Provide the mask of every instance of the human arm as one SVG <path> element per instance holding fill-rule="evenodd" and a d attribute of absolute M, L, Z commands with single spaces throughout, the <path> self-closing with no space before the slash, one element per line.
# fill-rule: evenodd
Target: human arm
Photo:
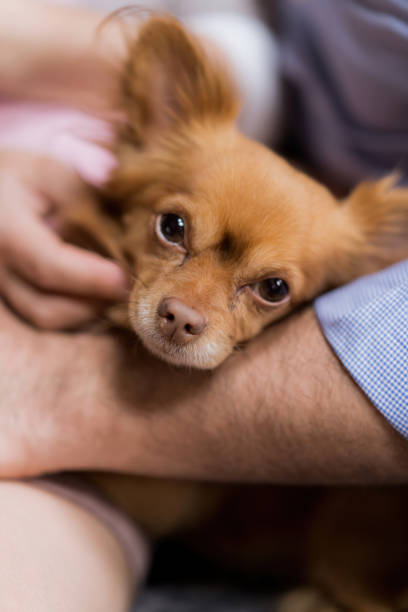
<path fill-rule="evenodd" d="M 35 416 L 40 424 L 46 420 L 46 426 L 38 428 L 48 436 L 54 427 L 55 438 L 49 437 L 48 444 L 39 444 L 34 436 L 32 443 L 21 434 L 28 448 L 35 451 L 29 463 L 31 470 L 35 469 L 35 452 L 48 453 L 46 460 L 37 464 L 38 471 L 67 467 L 101 467 L 161 474 L 169 470 L 171 475 L 228 478 L 307 480 L 341 479 L 332 470 L 346 470 L 348 479 L 387 478 L 384 469 L 396 468 L 400 479 L 406 474 L 405 447 L 394 432 L 378 435 L 386 425 L 345 374 L 328 350 L 314 324 L 310 338 L 305 333 L 305 320 L 292 329 L 295 319 L 269 331 L 214 374 L 177 373 L 149 357 L 134 356 L 108 338 L 72 337 L 61 343 L 63 337 L 30 335 L 27 373 L 32 385 L 31 392 L 22 398 L 25 388 L 22 383 L 11 396 L 7 392 L 8 379 L 3 397 L 8 401 L 19 399 L 22 409 L 33 401 L 46 411 L 43 416 L 34 410 L 29 433 L 36 431 Z M 40 346 L 50 363 L 38 361 L 32 369 L 30 346 Z M 13 443 L 13 432 L 9 431 L 8 439 L 2 448 L 7 450 Z M 38 380 L 46 380 L 46 397 L 42 396 L 45 387 L 38 388 Z M 72 425 L 60 418 L 72 417 Z M 260 350 L 260 358 L 252 351 Z M 334 464 L 326 459 L 333 456 Z M 398 459 L 394 466 L 395 451 Z"/>
<path fill-rule="evenodd" d="M 113 21 L 98 34 L 97 30 L 104 18 L 100 14 L 80 8 L 49 4 L 45 2 L 32 0 L 15 0 L 0 3 L 0 40 L 2 51 L 0 58 L 0 90 L 2 95 L 12 98 L 59 102 L 68 105 L 80 106 L 92 111 L 100 111 L 111 110 L 118 82 L 117 75 L 123 50 L 123 36 L 118 23 Z"/>
<path fill-rule="evenodd" d="M 313 483 L 357 482 L 361 483 L 406 482 L 408 477 L 408 448 L 405 441 L 394 431 L 355 385 L 325 342 L 312 311 L 307 310 L 268 330 L 212 373 L 177 370 L 145 353 L 135 342 L 109 336 L 42 334 L 23 325 L 4 309 L 0 311 L 0 469 L 3 476 L 27 475 L 63 469 L 105 469 L 157 476 L 222 480 Z"/>

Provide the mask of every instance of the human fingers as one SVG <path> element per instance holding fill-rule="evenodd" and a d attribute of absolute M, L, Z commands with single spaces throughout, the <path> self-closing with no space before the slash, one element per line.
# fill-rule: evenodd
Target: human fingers
<path fill-rule="evenodd" d="M 31 283 L 44 290 L 98 299 L 113 300 L 125 300 L 128 294 L 127 279 L 125 274 L 117 264 L 98 255 L 65 243 L 44 224 L 34 216 L 27 215 L 19 219 L 19 226 L 11 228 L 3 247 L 5 251 L 8 265 Z"/>
<path fill-rule="evenodd" d="M 100 302 L 46 293 L 42 292 L 23 280 L 17 275 L 3 268 L 0 275 L 0 292 L 12 308 L 28 321 L 41 329 L 50 330 L 69 329 L 76 328 L 95 318 L 101 308 Z"/>

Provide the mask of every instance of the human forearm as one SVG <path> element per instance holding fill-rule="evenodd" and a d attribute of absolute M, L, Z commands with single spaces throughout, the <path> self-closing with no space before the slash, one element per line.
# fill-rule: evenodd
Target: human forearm
<path fill-rule="evenodd" d="M 158 475 L 209 479 L 312 483 L 405 481 L 408 477 L 408 447 L 372 406 L 349 377 L 326 344 L 311 311 L 307 311 L 269 330 L 212 374 L 175 371 L 160 363 L 137 363 L 137 379 L 130 365 L 123 388 L 132 389 L 131 394 L 121 400 L 126 409 L 118 415 L 118 438 L 115 452 L 118 469 Z M 117 406 L 119 398 L 114 395 L 107 402 Z M 151 378 L 154 370 L 157 382 Z"/>
<path fill-rule="evenodd" d="M 112 23 L 97 36 L 97 29 L 102 20 L 102 15 L 81 9 L 54 5 L 34 0 L 15 0 L 0 4 L 0 39 L 2 51 L 0 58 L 0 72 L 1 94 L 13 97 L 62 102 L 81 106 L 94 110 L 105 110 L 111 106 L 117 84 L 117 70 L 123 42 L 119 26 Z"/>
<path fill-rule="evenodd" d="M 408 450 L 406 444 L 367 401 L 342 368 L 325 342 L 310 310 L 269 330 L 213 373 L 176 370 L 137 349 L 134 340 L 129 343 L 107 336 L 40 334 L 33 332 L 25 342 L 26 329 L 19 325 L 13 330 L 2 331 L 1 358 L 2 440 L 1 472 L 6 475 L 17 475 L 62 469 L 96 468 L 184 478 L 314 483 L 406 481 L 408 476 Z M 41 345 L 41 358 L 30 360 L 30 356 L 39 341 Z M 3 311 L 0 330 L 11 315 Z"/>

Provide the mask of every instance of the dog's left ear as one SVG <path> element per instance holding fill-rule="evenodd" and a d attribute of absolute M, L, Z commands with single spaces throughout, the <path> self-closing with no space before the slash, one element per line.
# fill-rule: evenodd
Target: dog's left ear
<path fill-rule="evenodd" d="M 408 257 L 408 188 L 395 186 L 399 179 L 398 173 L 394 173 L 378 181 L 372 182 L 364 182 L 358 185 L 337 211 L 337 235 L 335 241 L 340 252 L 335 276 L 338 284 L 346 282 L 353 278 L 379 270 Z"/>
<path fill-rule="evenodd" d="M 135 143 L 143 146 L 156 136 L 177 126 L 195 121 L 225 121 L 234 119 L 239 109 L 235 88 L 226 69 L 214 57 L 207 54 L 200 42 L 190 35 L 178 21 L 171 17 L 152 17 L 142 25 L 134 42 L 130 44 L 122 84 L 123 105 Z"/>

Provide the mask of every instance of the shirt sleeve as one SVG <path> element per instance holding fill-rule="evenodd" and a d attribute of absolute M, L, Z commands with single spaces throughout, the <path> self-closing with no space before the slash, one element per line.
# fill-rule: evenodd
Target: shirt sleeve
<path fill-rule="evenodd" d="M 373 404 L 399 433 L 408 438 L 408 260 L 375 274 L 361 278 L 344 287 L 337 289 L 318 298 L 315 303 L 315 311 L 326 338 L 347 370 Z"/>

